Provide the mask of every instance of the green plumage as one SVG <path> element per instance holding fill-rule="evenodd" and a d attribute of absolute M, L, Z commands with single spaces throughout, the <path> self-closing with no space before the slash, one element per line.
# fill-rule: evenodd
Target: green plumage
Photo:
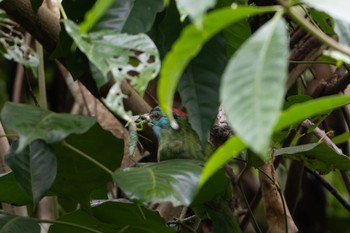
<path fill-rule="evenodd" d="M 198 136 L 192 128 L 189 123 L 187 118 L 178 111 L 173 113 L 176 120 L 180 128 L 176 130 L 170 127 L 170 123 L 167 117 L 160 111 L 159 107 L 155 107 L 149 115 L 153 130 L 157 137 L 159 146 L 158 149 L 158 159 L 159 161 L 178 158 L 189 159 L 204 160 L 209 155 L 211 151 L 211 147 L 209 144 L 203 148 L 201 144 Z"/>

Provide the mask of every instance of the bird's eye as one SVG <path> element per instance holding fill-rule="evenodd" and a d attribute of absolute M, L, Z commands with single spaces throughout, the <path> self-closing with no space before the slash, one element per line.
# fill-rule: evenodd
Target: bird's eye
<path fill-rule="evenodd" d="M 154 112 L 151 114 L 151 118 L 156 121 L 160 119 L 161 117 L 160 113 L 158 112 Z"/>

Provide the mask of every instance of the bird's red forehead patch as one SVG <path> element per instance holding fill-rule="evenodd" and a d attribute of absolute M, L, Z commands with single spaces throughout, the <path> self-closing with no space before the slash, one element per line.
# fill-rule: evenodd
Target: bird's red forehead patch
<path fill-rule="evenodd" d="M 182 117 L 187 117 L 187 114 L 181 110 L 176 108 L 173 108 L 172 111 L 173 113 L 178 115 Z"/>

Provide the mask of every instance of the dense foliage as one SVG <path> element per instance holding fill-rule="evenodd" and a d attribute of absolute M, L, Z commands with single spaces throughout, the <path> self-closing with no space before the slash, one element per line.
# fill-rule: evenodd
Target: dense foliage
<path fill-rule="evenodd" d="M 214 232 L 218 233 L 257 232 L 347 232 L 350 207 L 346 197 L 350 195 L 350 164 L 348 143 L 350 123 L 348 105 L 350 101 L 346 88 L 349 84 L 350 44 L 350 3 L 339 0 L 274 1 L 270 0 L 245 1 L 211 0 L 192 1 L 178 0 L 65 0 L 58 6 L 56 1 L 30 0 L 0 0 L 0 83 L 0 232 L 96 232 Z M 157 141 L 149 127 L 137 117 L 158 105 L 169 120 L 174 131 L 179 127 L 172 113 L 173 106 L 186 111 L 189 123 L 203 146 L 211 141 L 213 149 L 205 161 L 194 158 L 157 161 Z M 258 206 L 261 199 L 264 206 Z"/>

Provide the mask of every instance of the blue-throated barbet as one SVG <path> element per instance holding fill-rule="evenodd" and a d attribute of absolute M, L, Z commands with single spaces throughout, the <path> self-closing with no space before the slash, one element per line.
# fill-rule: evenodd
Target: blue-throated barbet
<path fill-rule="evenodd" d="M 159 161 L 163 160 L 181 158 L 187 159 L 191 159 L 204 160 L 207 155 L 211 152 L 211 147 L 209 144 L 203 147 L 200 142 L 199 138 L 195 131 L 192 128 L 188 121 L 186 113 L 182 112 L 183 111 L 177 109 L 173 109 L 173 115 L 179 126 L 176 130 L 171 127 L 169 120 L 162 112 L 159 107 L 155 107 L 149 114 L 144 114 L 143 118 L 149 122 L 158 140 L 159 147 L 158 148 L 158 159 Z"/>

